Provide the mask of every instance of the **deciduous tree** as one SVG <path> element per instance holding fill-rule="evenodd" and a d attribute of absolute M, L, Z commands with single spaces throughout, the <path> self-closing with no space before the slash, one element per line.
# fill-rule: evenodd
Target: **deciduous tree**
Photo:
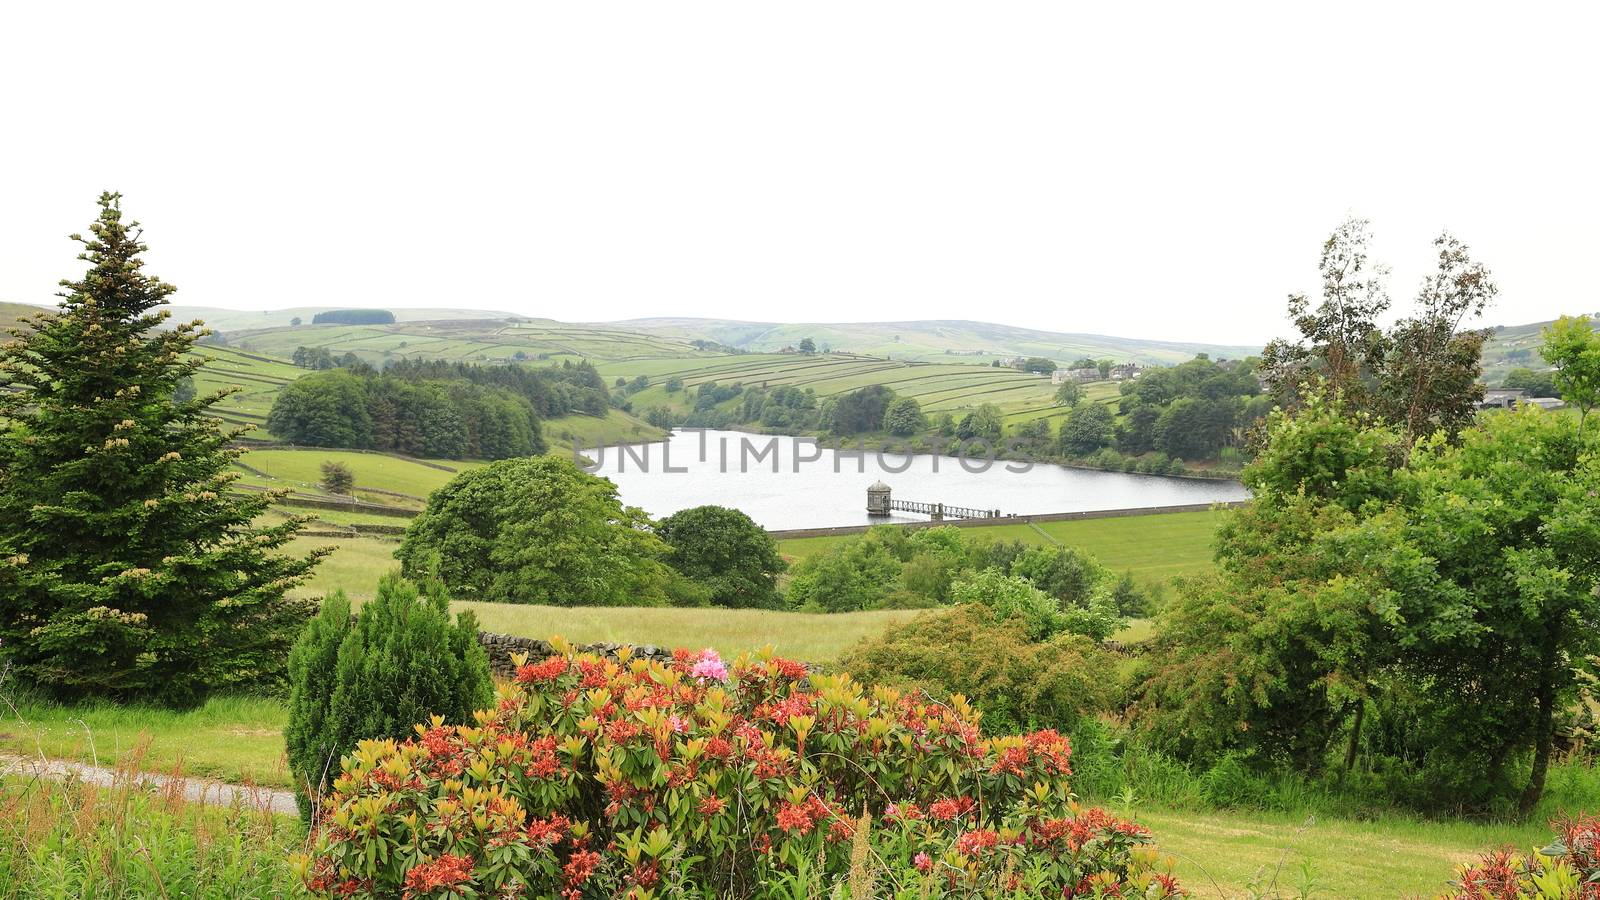
<path fill-rule="evenodd" d="M 914 397 L 901 397 L 891 402 L 885 411 L 883 423 L 884 429 L 897 436 L 911 436 L 921 432 L 927 428 L 927 421 L 919 403 Z"/>
<path fill-rule="evenodd" d="M 1275 340 L 1262 352 L 1261 372 L 1278 402 L 1297 404 L 1311 391 L 1331 391 L 1354 409 L 1365 410 L 1399 427 L 1409 443 L 1440 429 L 1452 437 L 1472 420 L 1482 395 L 1479 359 L 1487 331 L 1464 328 L 1465 321 L 1482 314 L 1498 291 L 1486 266 L 1472 259 L 1467 246 L 1446 232 L 1436 239 L 1437 261 L 1435 271 L 1424 279 L 1411 313 L 1385 331 L 1378 322 L 1390 308 L 1386 267 L 1369 263 L 1370 223 L 1352 218 L 1341 224 L 1324 244 L 1319 266 L 1322 277 L 1322 299 L 1314 310 L 1305 294 L 1290 295 L 1289 314 L 1301 336 L 1294 340 Z"/>
<path fill-rule="evenodd" d="M 407 578 L 424 579 L 435 574 L 456 597 L 502 602 L 533 603 L 562 606 L 659 605 L 674 599 L 675 575 L 661 560 L 669 548 L 650 530 L 649 520 L 640 509 L 622 506 L 612 481 L 585 473 L 568 460 L 549 456 L 504 460 L 464 472 L 431 495 L 423 512 L 412 522 L 397 553 Z"/>
<path fill-rule="evenodd" d="M 1063 454 L 1084 456 L 1112 443 L 1114 418 L 1110 409 L 1101 403 L 1085 403 L 1073 408 L 1063 422 L 1060 431 L 1060 443 Z"/>
<path fill-rule="evenodd" d="M 1600 335 L 1596 334 L 1588 316 L 1563 316 L 1544 330 L 1544 343 L 1540 352 L 1544 359 L 1557 369 L 1553 379 L 1562 397 L 1580 410 L 1579 433 L 1583 433 L 1588 412 L 1600 401 Z"/>
<path fill-rule="evenodd" d="M 665 561 L 678 572 L 707 589 L 712 605 L 734 608 L 774 608 L 780 605 L 776 579 L 787 567 L 771 536 L 742 511 L 714 505 L 705 505 L 682 510 L 661 520 L 656 530 L 669 549 Z"/>

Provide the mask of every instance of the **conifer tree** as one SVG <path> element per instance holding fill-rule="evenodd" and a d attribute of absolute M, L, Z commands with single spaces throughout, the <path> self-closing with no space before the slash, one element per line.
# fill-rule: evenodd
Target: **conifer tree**
<path fill-rule="evenodd" d="M 252 524 L 275 496 L 231 493 L 231 463 L 243 452 L 229 443 L 239 433 L 204 413 L 231 389 L 180 400 L 179 386 L 204 364 L 189 351 L 207 332 L 199 321 L 160 329 L 171 312 L 157 309 L 175 289 L 142 271 L 139 224 L 124 221 L 118 193 L 105 193 L 89 238 L 75 235 L 89 269 L 79 281 L 63 281 L 59 310 L 26 317 L 0 349 L 0 378 L 11 388 L 0 393 L 0 651 L 17 675 L 62 697 L 142 698 L 179 706 L 197 703 L 211 690 L 281 680 L 288 650 L 311 611 L 310 603 L 288 600 L 284 593 L 304 579 L 325 551 L 298 558 L 280 554 L 303 520 L 267 526 Z"/>

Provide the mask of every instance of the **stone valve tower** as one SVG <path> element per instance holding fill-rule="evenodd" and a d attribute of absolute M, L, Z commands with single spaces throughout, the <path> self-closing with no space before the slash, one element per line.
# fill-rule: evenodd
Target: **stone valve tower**
<path fill-rule="evenodd" d="M 875 517 L 888 517 L 891 513 L 891 488 L 880 479 L 867 488 L 867 515 Z"/>

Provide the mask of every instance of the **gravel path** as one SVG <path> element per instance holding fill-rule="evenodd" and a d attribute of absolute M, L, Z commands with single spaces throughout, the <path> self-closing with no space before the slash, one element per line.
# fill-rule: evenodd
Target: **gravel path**
<path fill-rule="evenodd" d="M 276 814 L 299 815 L 294 795 L 290 792 L 261 787 L 236 785 L 209 779 L 171 776 L 152 773 L 138 773 L 135 777 L 138 785 L 159 790 L 178 789 L 188 801 L 221 806 L 241 805 L 254 808 L 268 808 Z M 127 773 L 109 768 L 60 760 L 47 760 L 0 752 L 0 775 L 65 781 L 73 779 L 109 788 L 127 778 Z"/>

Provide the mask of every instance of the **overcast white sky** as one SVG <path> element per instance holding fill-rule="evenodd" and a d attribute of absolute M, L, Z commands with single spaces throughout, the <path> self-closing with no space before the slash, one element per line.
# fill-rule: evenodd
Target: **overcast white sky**
<path fill-rule="evenodd" d="M 1284 332 L 1284 294 L 1315 289 L 1318 244 L 1347 213 L 1371 218 L 1397 300 L 1410 300 L 1440 228 L 1453 229 L 1492 267 L 1503 292 L 1488 321 L 1511 324 L 1600 308 L 1595 262 L 1600 240 L 1600 16 L 1595 5 L 1101 3 L 655 3 L 12 3 L 0 15 L 0 298 L 42 303 L 77 265 L 67 233 L 85 228 L 101 188 L 120 189 L 152 244 L 151 270 L 178 285 L 177 303 L 245 308 L 324 305 L 488 307 L 573 321 L 675 315 L 798 321 L 971 318 L 1064 331 L 1242 343 Z"/>

